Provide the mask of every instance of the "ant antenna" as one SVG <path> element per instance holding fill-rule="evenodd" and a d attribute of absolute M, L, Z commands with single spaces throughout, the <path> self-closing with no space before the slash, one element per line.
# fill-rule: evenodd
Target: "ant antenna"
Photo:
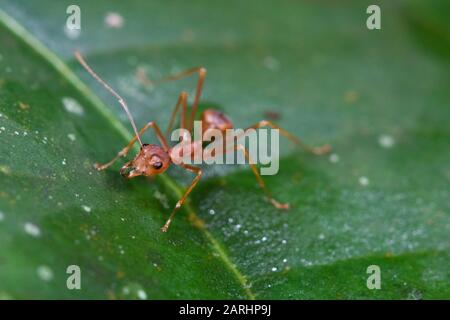
<path fill-rule="evenodd" d="M 142 148 L 143 145 L 138 132 L 134 121 L 127 105 L 122 97 L 115 91 L 102 79 L 97 75 L 87 63 L 84 59 L 79 51 L 75 51 L 75 56 L 78 61 L 91 76 L 104 86 L 104 88 L 110 92 L 113 96 L 117 98 L 118 101 L 121 105 L 125 111 L 130 121 L 137 138 Z"/>

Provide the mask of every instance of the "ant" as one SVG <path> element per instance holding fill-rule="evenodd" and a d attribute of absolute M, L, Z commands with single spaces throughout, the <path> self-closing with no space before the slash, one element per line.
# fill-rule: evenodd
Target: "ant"
<path fill-rule="evenodd" d="M 119 157 L 125 157 L 136 142 L 140 143 L 140 150 L 134 159 L 125 163 L 120 170 L 121 175 L 128 179 L 140 176 L 154 176 L 165 172 L 171 164 L 175 164 L 173 150 L 168 144 L 165 137 L 156 123 L 152 121 L 148 122 L 142 129 L 138 131 L 132 116 L 124 99 L 93 71 L 78 51 L 75 51 L 75 57 L 85 70 L 116 98 L 126 113 L 136 136 L 110 161 L 104 164 L 95 163 L 95 168 L 100 171 L 109 168 Z M 202 67 L 195 67 L 174 75 L 168 76 L 162 80 L 177 80 L 194 74 L 198 75 L 195 97 L 191 109 L 189 120 L 186 119 L 188 94 L 184 91 L 180 93 L 167 128 L 166 133 L 169 134 L 175 118 L 181 106 L 180 125 L 182 129 L 187 129 L 191 132 L 199 103 L 206 75 L 206 69 Z M 233 128 L 232 122 L 223 112 L 212 109 L 206 109 L 201 114 L 203 133 L 209 129 L 218 129 L 222 132 Z M 321 155 L 330 152 L 331 146 L 327 144 L 319 147 L 310 147 L 302 143 L 298 138 L 268 120 L 263 120 L 243 130 L 256 129 L 267 126 L 279 130 L 279 133 L 312 154 Z M 176 204 L 165 224 L 160 230 L 166 233 L 175 214 L 180 208 L 188 196 L 197 184 L 202 175 L 202 170 L 198 167 L 183 163 L 177 165 L 197 175 Z M 255 164 L 250 161 L 249 154 L 245 147 L 239 144 L 232 151 L 238 149 L 243 152 L 256 178 L 259 185 L 272 205 L 278 209 L 289 209 L 289 203 L 281 203 L 274 199 L 258 172 Z M 149 127 L 154 130 L 161 145 L 142 143 L 141 136 Z M 204 149 L 200 141 L 193 141 L 189 149 L 193 155 L 196 148 Z"/>

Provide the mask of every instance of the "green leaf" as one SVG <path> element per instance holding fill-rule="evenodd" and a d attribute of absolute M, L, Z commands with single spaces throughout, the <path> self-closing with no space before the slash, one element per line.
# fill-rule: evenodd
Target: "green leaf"
<path fill-rule="evenodd" d="M 449 50 L 448 11 L 444 0 L 425 5 L 418 1 L 381 2 L 382 30 L 370 31 L 365 26 L 367 1 L 348 1 L 342 4 L 277 1 L 211 3 L 204 1 L 164 3 L 139 1 L 123 3 L 80 1 L 83 27 L 77 39 L 64 32 L 67 1 L 4 1 L 0 17 L 0 218 L 0 296 L 7 298 L 228 298 L 318 299 L 381 298 L 417 299 L 449 298 L 450 167 Z M 214 106 L 228 113 L 237 127 L 245 127 L 271 115 L 280 114 L 277 123 L 310 144 L 332 143 L 334 156 L 313 157 L 282 142 L 279 175 L 263 177 L 278 200 L 291 203 L 290 212 L 279 212 L 266 202 L 250 170 L 242 166 L 206 168 L 206 176 L 190 196 L 190 203 L 179 212 L 167 235 L 159 231 L 192 176 L 175 169 L 151 181 L 142 178 L 124 181 L 118 173 L 119 164 L 104 172 L 95 172 L 92 163 L 107 161 L 131 139 L 129 123 L 115 100 L 75 62 L 72 51 L 79 48 L 96 71 L 125 97 L 140 127 L 152 119 L 165 128 L 180 90 L 188 90 L 192 99 L 195 77 L 151 87 L 143 85 L 135 76 L 138 69 L 146 71 L 155 78 L 201 64 L 208 69 L 202 107 Z M 74 263 L 82 269 L 82 291 L 66 289 L 66 268 Z M 382 290 L 368 290 L 366 268 L 371 265 L 380 265 Z M 109 11 L 121 13 L 125 23 L 119 28 L 108 28 L 104 20 Z"/>

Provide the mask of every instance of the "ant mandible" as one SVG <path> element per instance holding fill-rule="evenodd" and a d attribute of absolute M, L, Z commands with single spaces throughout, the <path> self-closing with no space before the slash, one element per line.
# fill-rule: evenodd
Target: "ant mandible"
<path fill-rule="evenodd" d="M 116 98 L 126 113 L 134 130 L 135 136 L 112 160 L 103 165 L 95 164 L 95 168 L 100 171 L 110 167 L 118 158 L 126 156 L 137 140 L 140 145 L 140 150 L 134 159 L 122 166 L 120 173 L 126 178 L 133 178 L 137 176 L 153 176 L 165 172 L 172 163 L 178 165 L 187 170 L 196 174 L 190 185 L 176 204 L 165 224 L 160 230 L 166 233 L 175 215 L 202 176 L 202 170 L 198 167 L 183 163 L 175 163 L 173 153 L 160 129 L 156 123 L 152 121 L 146 124 L 142 129 L 138 131 L 132 116 L 124 99 L 91 69 L 80 53 L 76 50 L 75 57 L 88 73 Z M 198 78 L 195 96 L 192 106 L 188 123 L 186 118 L 188 93 L 182 91 L 179 96 L 166 131 L 169 135 L 175 118 L 181 106 L 180 125 L 182 129 L 187 128 L 191 133 L 202 91 L 207 69 L 202 67 L 196 67 L 168 77 L 165 80 L 176 80 L 196 73 Z M 228 129 L 232 129 L 233 125 L 230 119 L 222 112 L 212 109 L 206 109 L 200 114 L 204 133 L 207 129 L 218 129 L 223 132 Z M 267 120 L 263 120 L 243 130 L 256 129 L 267 126 L 279 130 L 279 133 L 312 154 L 319 155 L 328 153 L 332 148 L 328 144 L 318 147 L 309 147 L 287 131 Z M 245 146 L 239 145 L 234 146 L 233 151 L 238 149 L 243 152 L 256 178 L 259 185 L 272 205 L 278 209 L 289 209 L 289 203 L 281 203 L 274 199 L 258 172 L 255 164 L 250 161 L 249 154 Z M 142 143 L 141 136 L 148 128 L 153 129 L 162 146 Z M 190 149 L 193 154 L 196 148 L 203 148 L 202 144 L 194 140 Z"/>

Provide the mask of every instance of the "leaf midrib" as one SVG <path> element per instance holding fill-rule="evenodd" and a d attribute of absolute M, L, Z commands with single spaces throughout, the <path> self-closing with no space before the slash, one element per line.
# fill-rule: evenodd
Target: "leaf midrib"
<path fill-rule="evenodd" d="M 129 132 L 106 107 L 103 103 L 72 71 L 60 58 L 35 37 L 18 22 L 0 8 L 0 22 L 8 31 L 38 54 L 77 90 L 81 95 L 87 99 L 90 103 L 127 142 L 133 138 Z M 190 204 L 186 203 L 183 208 L 188 212 L 188 217 L 192 225 L 196 227 L 205 237 L 210 244 L 212 249 L 216 252 L 218 256 L 236 279 L 245 293 L 248 299 L 255 299 L 255 294 L 251 291 L 245 275 L 243 275 L 233 262 L 221 244 L 204 226 L 203 220 L 199 218 Z M 165 174 L 162 174 L 157 177 L 165 187 L 169 189 L 179 198 L 183 195 L 183 190 L 175 181 Z M 138 147 L 134 146 L 134 150 L 138 151 Z"/>

